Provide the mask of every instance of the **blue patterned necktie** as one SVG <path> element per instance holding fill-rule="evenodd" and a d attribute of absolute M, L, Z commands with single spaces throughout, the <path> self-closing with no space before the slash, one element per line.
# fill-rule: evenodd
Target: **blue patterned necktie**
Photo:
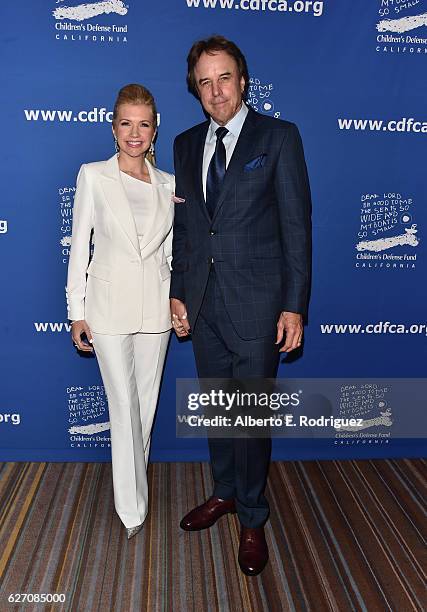
<path fill-rule="evenodd" d="M 224 127 L 218 127 L 215 133 L 217 138 L 215 150 L 209 165 L 207 176 L 206 189 L 206 203 L 208 211 L 211 217 L 213 217 L 219 193 L 226 171 L 226 152 L 223 139 L 228 132 L 228 129 Z"/>

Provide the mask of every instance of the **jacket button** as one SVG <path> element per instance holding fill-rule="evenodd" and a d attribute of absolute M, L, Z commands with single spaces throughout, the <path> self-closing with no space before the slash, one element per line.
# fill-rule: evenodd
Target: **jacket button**
<path fill-rule="evenodd" d="M 213 236 L 217 233 L 215 231 L 211 230 L 210 233 L 211 236 Z"/>
<path fill-rule="evenodd" d="M 208 257 L 207 259 L 207 263 L 209 264 L 213 264 L 214 262 L 214 258 L 212 257 Z"/>

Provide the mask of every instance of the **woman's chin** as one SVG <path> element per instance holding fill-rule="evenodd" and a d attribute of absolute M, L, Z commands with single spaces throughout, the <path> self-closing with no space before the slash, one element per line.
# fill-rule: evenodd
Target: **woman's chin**
<path fill-rule="evenodd" d="M 142 147 L 134 148 L 132 148 L 127 146 L 120 149 L 122 151 L 128 155 L 132 157 L 139 157 L 144 155 L 146 151 L 144 151 Z"/>

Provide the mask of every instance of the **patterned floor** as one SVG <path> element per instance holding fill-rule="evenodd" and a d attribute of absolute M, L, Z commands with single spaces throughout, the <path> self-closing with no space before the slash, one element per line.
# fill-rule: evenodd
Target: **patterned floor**
<path fill-rule="evenodd" d="M 151 508 L 143 531 L 129 542 L 113 508 L 110 464 L 54 463 L 0 463 L 0 610 L 40 610 L 184 612 L 334 611 L 345 612 L 352 610 L 405 612 L 426 610 L 425 576 L 424 519 L 425 461 L 404 460 L 275 462 L 271 467 L 267 493 L 271 507 L 271 517 L 266 529 L 270 552 L 270 563 L 260 576 L 250 578 L 242 574 L 236 564 L 240 524 L 235 516 L 224 517 L 210 530 L 194 533 L 183 532 L 178 526 L 181 516 L 211 494 L 211 478 L 208 463 L 158 463 L 150 466 Z M 10 593 L 64 593 L 66 602 L 49 605 L 8 603 Z"/>

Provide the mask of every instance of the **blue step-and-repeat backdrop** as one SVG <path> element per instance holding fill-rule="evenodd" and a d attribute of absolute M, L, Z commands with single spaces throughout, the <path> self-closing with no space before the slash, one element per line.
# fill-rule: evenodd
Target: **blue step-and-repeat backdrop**
<path fill-rule="evenodd" d="M 274 457 L 282 459 L 416 456 L 422 453 L 423 424 L 413 424 L 419 436 L 405 439 L 393 425 L 397 416 L 404 419 L 411 402 L 410 388 L 402 405 L 388 405 L 380 384 L 363 396 L 363 380 L 425 378 L 427 337 L 426 286 L 427 0 L 289 0 L 95 0 L 80 4 L 77 0 L 26 0 L 18 3 L 2 3 L 1 68 L 2 94 L 1 165 L 3 173 L 0 211 L 1 302 L 0 460 L 107 461 L 110 457 L 107 403 L 95 359 L 77 354 L 70 340 L 64 293 L 70 245 L 75 181 L 80 164 L 112 156 L 111 111 L 118 89 L 126 83 L 141 82 L 154 93 L 161 118 L 156 157 L 161 168 L 172 172 L 172 141 L 178 133 L 203 120 L 202 108 L 186 90 L 186 55 L 193 41 L 217 32 L 235 41 L 246 55 L 251 75 L 249 102 L 257 111 L 296 122 L 302 134 L 312 187 L 314 240 L 313 279 L 310 316 L 303 355 L 282 362 L 278 376 L 294 378 L 335 378 L 343 380 L 342 414 L 360 416 L 378 426 L 347 437 L 334 435 L 328 439 L 274 440 Z M 153 440 L 152 460 L 197 460 L 207 458 L 206 440 L 178 439 L 175 432 L 175 379 L 196 376 L 191 343 L 172 339 L 167 358 Z M 361 383 L 345 386 L 346 379 L 358 379 Z"/>

